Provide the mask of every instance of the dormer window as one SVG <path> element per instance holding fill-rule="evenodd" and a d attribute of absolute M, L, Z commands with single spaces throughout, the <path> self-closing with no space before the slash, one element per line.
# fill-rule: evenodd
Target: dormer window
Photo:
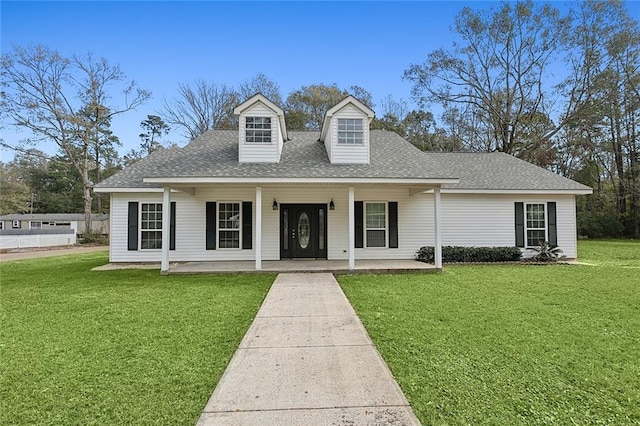
<path fill-rule="evenodd" d="M 251 143 L 271 143 L 272 139 L 271 126 L 271 117 L 246 117 L 246 142 Z"/>
<path fill-rule="evenodd" d="M 355 145 L 363 145 L 363 119 L 343 119 L 339 118 L 338 121 L 338 144 Z"/>

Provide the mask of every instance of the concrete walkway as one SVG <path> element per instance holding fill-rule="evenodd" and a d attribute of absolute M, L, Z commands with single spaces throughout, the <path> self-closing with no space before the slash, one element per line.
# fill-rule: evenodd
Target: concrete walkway
<path fill-rule="evenodd" d="M 279 274 L 256 317 L 218 384 L 198 421 L 198 425 L 330 425 L 334 424 L 397 425 L 420 425 L 408 403 L 332 274 L 326 273 L 287 273 Z"/>

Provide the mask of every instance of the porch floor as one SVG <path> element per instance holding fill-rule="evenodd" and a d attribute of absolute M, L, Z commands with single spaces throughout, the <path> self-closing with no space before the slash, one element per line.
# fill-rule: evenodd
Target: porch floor
<path fill-rule="evenodd" d="M 435 272 L 440 271 L 434 265 L 412 260 L 360 260 L 355 262 L 355 270 L 349 270 L 347 261 L 337 260 L 316 260 L 297 259 L 293 260 L 262 261 L 262 271 L 255 271 L 255 261 L 228 261 L 206 262 L 191 262 L 171 264 L 168 274 L 177 274 L 219 273 L 232 272 L 319 272 L 342 273 L 390 273 L 413 272 Z"/>

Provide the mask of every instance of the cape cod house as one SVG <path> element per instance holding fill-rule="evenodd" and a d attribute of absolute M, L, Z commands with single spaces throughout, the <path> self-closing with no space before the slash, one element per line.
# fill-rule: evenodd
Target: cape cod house
<path fill-rule="evenodd" d="M 283 111 L 259 93 L 235 108 L 234 113 L 239 116 L 239 130 L 209 130 L 183 148 L 162 149 L 95 186 L 95 191 L 111 193 L 110 262 L 160 262 L 163 273 L 169 270 L 169 262 L 252 260 L 259 271 L 263 261 L 296 258 L 347 260 L 350 269 L 361 259 L 412 259 L 420 246 L 436 246 L 435 267 L 441 268 L 441 245 L 480 246 L 518 246 L 525 250 L 546 241 L 559 246 L 570 259 L 577 256 L 575 196 L 592 192 L 590 188 L 503 153 L 424 153 L 393 132 L 369 129 L 375 113 L 351 95 L 327 112 L 320 132 L 288 132 Z"/>

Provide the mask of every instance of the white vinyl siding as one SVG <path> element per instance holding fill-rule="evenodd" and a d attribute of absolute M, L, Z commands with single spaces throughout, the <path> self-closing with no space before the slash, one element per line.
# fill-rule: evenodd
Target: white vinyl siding
<path fill-rule="evenodd" d="M 239 148 L 238 153 L 240 162 L 261 163 L 259 162 L 276 163 L 279 161 L 282 148 L 282 134 L 279 128 L 279 120 L 276 113 L 261 102 L 257 102 L 252 107 L 243 112 L 239 118 L 239 128 L 243 130 L 238 132 L 239 136 Z M 267 139 L 266 134 L 264 119 L 268 119 L 270 127 L 270 135 Z M 249 126 L 253 126 L 252 138 L 248 139 Z M 260 140 L 256 140 L 255 135 L 259 130 Z M 255 121 L 255 118 L 261 118 L 260 124 Z M 256 125 L 263 128 L 255 128 Z"/>
<path fill-rule="evenodd" d="M 169 253 L 170 261 L 254 260 L 255 250 L 230 250 L 224 249 L 206 250 L 206 202 L 210 201 L 241 200 L 254 202 L 255 194 L 255 188 L 239 187 L 229 187 L 222 189 L 198 188 L 195 196 L 177 192 L 171 192 L 171 201 L 176 203 L 176 235 L 175 239 L 176 250 Z M 161 262 L 161 250 L 149 250 L 127 251 L 127 237 L 128 201 L 134 201 L 144 203 L 162 203 L 162 193 L 144 193 L 132 194 L 120 193 L 111 195 L 111 207 L 110 262 Z"/>
<path fill-rule="evenodd" d="M 368 164 L 370 148 L 369 145 L 369 126 L 367 116 L 357 108 L 350 104 L 333 115 L 328 133 L 324 142 L 331 162 L 338 164 Z M 361 144 L 359 136 L 356 140 L 355 134 L 356 130 L 344 131 L 340 130 L 340 123 L 342 119 L 344 124 L 344 128 L 354 127 L 356 122 L 360 121 L 362 127 L 361 136 Z M 349 135 L 346 140 L 351 143 L 344 143 L 345 138 L 341 144 L 340 133 L 348 133 Z"/>
<path fill-rule="evenodd" d="M 479 246 L 515 246 L 515 202 L 536 203 L 556 202 L 558 244 L 568 258 L 576 257 L 575 199 L 573 195 L 524 195 L 456 194 L 442 193 L 442 236 L 444 245 Z M 326 210 L 327 224 L 327 259 L 332 260 L 346 260 L 348 244 L 348 188 L 335 186 L 300 186 L 263 187 L 262 198 L 262 246 L 263 260 L 280 260 L 280 209 L 272 211 L 272 203 L 275 198 L 279 204 L 328 204 L 333 198 L 336 210 Z M 205 205 L 207 201 L 224 202 L 228 200 L 252 201 L 255 233 L 255 187 L 197 188 L 194 196 L 179 192 L 172 192 L 171 201 L 177 202 L 176 233 L 176 250 L 169 253 L 170 261 L 255 260 L 255 236 L 252 250 L 206 250 Z M 395 249 L 355 249 L 356 260 L 361 259 L 413 259 L 417 248 L 426 245 L 433 245 L 433 194 L 420 194 L 410 195 L 408 187 L 377 186 L 355 187 L 356 200 L 398 201 L 398 233 L 399 247 Z M 162 193 L 117 193 L 111 197 L 111 231 L 110 262 L 160 262 L 160 250 L 127 251 L 127 210 L 129 201 L 162 203 Z"/>
<path fill-rule="evenodd" d="M 458 246 L 515 246 L 515 202 L 546 204 L 548 202 L 556 202 L 556 213 L 558 245 L 568 258 L 575 258 L 577 254 L 577 246 L 575 214 L 575 197 L 571 195 L 526 195 L 478 194 L 442 193 L 442 235 L 443 245 Z"/>
<path fill-rule="evenodd" d="M 35 230 L 38 229 L 42 229 L 42 222 L 40 221 L 30 221 L 29 224 L 29 229 Z"/>

